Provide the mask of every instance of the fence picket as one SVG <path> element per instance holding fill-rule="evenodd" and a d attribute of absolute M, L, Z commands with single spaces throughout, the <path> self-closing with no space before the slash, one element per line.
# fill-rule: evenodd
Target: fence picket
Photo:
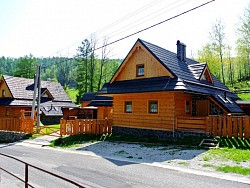
<path fill-rule="evenodd" d="M 233 120 L 233 134 L 234 138 L 238 138 L 238 117 L 234 117 Z"/>
<path fill-rule="evenodd" d="M 239 117 L 239 136 L 242 140 L 243 136 L 243 117 Z"/>
<path fill-rule="evenodd" d="M 225 116 L 223 116 L 223 135 L 222 133 L 223 137 L 227 137 L 227 117 Z"/>
<path fill-rule="evenodd" d="M 250 123 L 249 119 L 250 117 L 244 117 L 244 137 L 245 139 L 249 139 L 250 133 L 249 132 L 250 130 L 249 125 L 250 127 L 249 123 Z"/>

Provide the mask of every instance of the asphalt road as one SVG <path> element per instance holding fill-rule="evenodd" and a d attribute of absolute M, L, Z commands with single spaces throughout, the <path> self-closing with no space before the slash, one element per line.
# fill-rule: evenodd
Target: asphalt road
<path fill-rule="evenodd" d="M 107 159 L 97 156 L 86 155 L 80 152 L 73 152 L 60 150 L 50 149 L 38 146 L 25 145 L 16 145 L 0 146 L 0 153 L 4 153 L 15 157 L 31 164 L 75 181 L 82 184 L 87 187 L 109 187 L 113 188 L 146 187 L 157 187 L 198 188 L 217 188 L 221 187 L 232 188 L 236 187 L 241 188 L 250 187 L 250 185 L 232 181 L 224 180 L 206 176 L 187 173 L 180 171 L 143 164 L 139 164 L 130 162 Z M 33 169 L 29 167 L 29 181 L 36 187 L 73 187 L 56 178 Z M 19 177 L 23 177 L 24 173 L 24 165 L 4 157 L 0 156 L 0 166 L 14 173 Z M 0 187 L 24 187 L 24 184 L 2 171 L 0 171 Z"/>

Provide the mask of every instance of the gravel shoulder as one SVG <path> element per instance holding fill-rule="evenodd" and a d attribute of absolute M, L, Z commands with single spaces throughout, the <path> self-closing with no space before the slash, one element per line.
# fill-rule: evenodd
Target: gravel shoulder
<path fill-rule="evenodd" d="M 241 178 L 246 179 L 250 184 L 250 175 L 246 176 L 241 175 L 232 173 L 225 173 L 216 171 L 215 166 L 229 165 L 230 166 L 240 166 L 250 168 L 250 160 L 245 162 L 237 163 L 232 161 L 228 161 L 221 159 L 212 159 L 206 160 L 207 150 L 202 149 L 198 149 L 176 146 L 156 146 L 140 144 L 132 144 L 116 142 L 112 142 L 102 141 L 103 142 L 85 143 L 69 149 L 72 150 L 100 156 L 104 158 L 110 158 L 119 160 L 123 160 L 137 163 L 141 163 L 152 164 L 164 167 L 164 166 L 187 170 L 197 170 L 203 172 L 210 172 L 218 174 L 218 176 L 226 174 L 235 178 Z"/>

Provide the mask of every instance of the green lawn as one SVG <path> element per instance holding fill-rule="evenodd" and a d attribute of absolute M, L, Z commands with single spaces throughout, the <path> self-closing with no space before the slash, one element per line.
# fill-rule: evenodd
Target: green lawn
<path fill-rule="evenodd" d="M 250 93 L 245 93 L 241 94 L 238 94 L 239 97 L 243 100 L 250 100 Z"/>
<path fill-rule="evenodd" d="M 47 125 L 41 126 L 41 129 L 43 133 L 50 134 L 54 131 L 59 130 L 60 130 L 60 124 L 56 124 L 52 125 Z M 27 136 L 31 139 L 33 139 L 44 135 L 44 134 L 36 133 L 37 134 L 33 134 L 29 136 Z M 38 132 L 36 131 L 37 129 L 35 126 L 34 128 L 34 132 Z"/>
<path fill-rule="evenodd" d="M 79 91 L 74 88 L 68 88 L 66 91 L 72 101 L 73 100 L 75 103 L 76 101 L 76 97 L 78 93 L 78 92 Z"/>

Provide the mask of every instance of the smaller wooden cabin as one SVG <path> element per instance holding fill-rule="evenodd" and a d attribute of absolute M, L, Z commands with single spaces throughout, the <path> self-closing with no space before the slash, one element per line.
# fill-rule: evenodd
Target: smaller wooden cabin
<path fill-rule="evenodd" d="M 81 99 L 81 102 L 82 108 L 92 108 L 96 107 L 96 118 L 99 119 L 112 119 L 113 109 L 113 99 L 112 97 L 104 96 L 99 96 L 97 92 L 88 92 L 90 93 L 85 93 Z"/>
<path fill-rule="evenodd" d="M 34 87 L 34 79 L 21 78 L 17 77 L 3 75 L 0 80 L 0 117 L 9 117 L 11 118 L 16 117 L 20 117 L 20 111 L 23 110 L 27 111 L 31 111 L 33 99 Z M 63 115 L 61 108 L 73 108 L 77 107 L 69 97 L 60 84 L 60 83 L 45 81 L 41 81 L 41 122 L 44 124 L 50 124 L 59 123 L 60 119 Z"/>

